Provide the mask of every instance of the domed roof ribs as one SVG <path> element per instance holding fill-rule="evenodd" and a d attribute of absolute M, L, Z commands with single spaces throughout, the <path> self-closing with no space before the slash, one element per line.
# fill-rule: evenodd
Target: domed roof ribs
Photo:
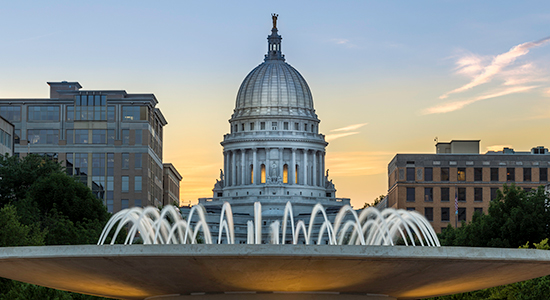
<path fill-rule="evenodd" d="M 278 15 L 276 14 L 272 14 L 273 23 L 272 34 L 267 37 L 268 41 L 268 51 L 265 56 L 264 61 L 273 60 L 278 60 L 285 61 L 284 55 L 282 54 L 281 43 L 282 37 L 278 34 L 278 30 L 276 26 Z"/>

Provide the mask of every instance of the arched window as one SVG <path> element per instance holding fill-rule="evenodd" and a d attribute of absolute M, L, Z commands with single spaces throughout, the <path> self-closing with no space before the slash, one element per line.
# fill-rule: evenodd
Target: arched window
<path fill-rule="evenodd" d="M 295 167 L 295 184 L 298 184 L 298 178 L 299 176 L 298 177 L 299 172 L 298 171 L 299 169 L 297 164 Z"/>
<path fill-rule="evenodd" d="M 266 183 L 266 169 L 264 164 L 262 164 L 261 167 L 261 182 L 259 183 Z"/>
<path fill-rule="evenodd" d="M 250 183 L 253 184 L 254 184 L 254 172 L 253 165 L 250 165 Z"/>
<path fill-rule="evenodd" d="M 286 163 L 283 167 L 283 183 L 288 183 L 288 166 Z"/>

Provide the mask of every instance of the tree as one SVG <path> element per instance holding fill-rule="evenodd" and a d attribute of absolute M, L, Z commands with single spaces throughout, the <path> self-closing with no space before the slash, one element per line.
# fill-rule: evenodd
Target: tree
<path fill-rule="evenodd" d="M 382 201 L 386 196 L 385 195 L 381 195 L 374 199 L 374 200 L 372 204 L 366 202 L 362 208 L 360 209 L 364 209 L 368 207 L 374 207 Z"/>
<path fill-rule="evenodd" d="M 463 222 L 461 227 L 456 229 L 449 226 L 440 235 L 440 241 L 443 246 L 451 246 L 525 248 L 529 247 L 529 241 L 542 241 L 533 245 L 536 249 L 549 250 L 548 239 L 549 233 L 550 211 L 547 206 L 549 199 L 542 187 L 528 193 L 512 184 L 511 186 L 504 185 L 503 192 L 498 191 L 496 199 L 491 202 L 487 215 L 475 214 L 469 224 Z M 550 275 L 534 279 L 472 292 L 433 298 L 439 300 L 510 299 L 522 300 L 533 299 L 547 299 L 550 292 Z"/>
<path fill-rule="evenodd" d="M 549 200 L 542 187 L 529 193 L 513 184 L 509 186 L 504 185 L 503 192 L 498 191 L 496 199 L 491 202 L 487 215 L 475 214 L 469 224 L 463 222 L 461 227 L 456 229 L 449 226 L 440 234 L 440 241 L 442 245 L 453 246 L 490 247 L 517 248 L 529 241 L 540 241 L 550 235 L 550 228 L 545 224 L 550 224 L 550 210 L 547 210 L 546 204 Z"/>

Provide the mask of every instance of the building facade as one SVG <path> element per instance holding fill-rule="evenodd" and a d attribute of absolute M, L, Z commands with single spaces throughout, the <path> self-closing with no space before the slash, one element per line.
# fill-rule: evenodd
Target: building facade
<path fill-rule="evenodd" d="M 180 207 L 180 200 L 179 196 L 180 192 L 180 182 L 182 179 L 182 177 L 174 166 L 170 163 L 163 163 L 163 205 L 171 205 L 175 204 Z"/>
<path fill-rule="evenodd" d="M 463 221 L 470 221 L 475 212 L 487 213 L 490 201 L 496 197 L 497 190 L 502 188 L 504 184 L 514 183 L 528 191 L 547 184 L 550 155 L 547 148 L 541 147 L 536 147 L 527 152 L 517 152 L 512 149 L 508 148 L 495 152 L 491 151 L 484 154 L 479 154 L 479 140 L 474 141 L 452 141 L 448 143 L 436 143 L 436 154 L 397 154 L 388 165 L 388 194 L 383 206 L 411 210 L 415 210 L 426 217 L 431 223 L 435 230 L 439 232 L 449 224 L 454 225 Z M 458 215 L 455 205 L 455 198 L 458 205 Z"/>
<path fill-rule="evenodd" d="M 282 37 L 278 33 L 275 15 L 273 27 L 268 38 L 268 50 L 263 62 L 247 75 L 239 88 L 233 113 L 229 121 L 230 127 L 222 142 L 224 159 L 224 166 L 213 189 L 213 198 L 200 198 L 198 202 L 207 209 L 209 221 L 213 224 L 218 224 L 222 205 L 226 202 L 230 203 L 234 214 L 236 243 L 245 243 L 247 239 L 247 221 L 252 220 L 254 215 L 254 202 L 260 202 L 262 206 L 263 232 L 262 242 L 268 242 L 269 226 L 276 220 L 281 220 L 287 201 L 293 204 L 293 214 L 296 221 L 301 219 L 308 223 L 314 204 L 321 203 L 332 217 L 343 206 L 350 203 L 349 199 L 336 198 L 336 190 L 325 169 L 325 156 L 327 143 L 323 134 L 319 133 L 319 120 L 314 108 L 312 94 L 306 81 L 297 70 L 285 62 L 281 46 Z"/>
<path fill-rule="evenodd" d="M 3 117 L 0 117 L 0 154 L 4 155 L 8 155 L 10 156 L 14 154 L 15 137 L 14 135 L 15 129 L 14 125 Z"/>
<path fill-rule="evenodd" d="M 152 205 L 159 206 L 163 204 L 163 165 L 162 160 L 163 128 L 167 123 L 162 113 L 156 106 L 158 102 L 154 94 L 130 94 L 123 90 L 83 90 L 79 82 L 48 82 L 50 89 L 50 97 L 42 99 L 0 99 L 0 114 L 15 125 L 15 154 L 22 156 L 32 153 L 45 155 L 64 164 L 69 175 L 73 175 L 89 186 L 97 197 L 102 199 L 110 212 L 116 212 L 127 207 Z"/>

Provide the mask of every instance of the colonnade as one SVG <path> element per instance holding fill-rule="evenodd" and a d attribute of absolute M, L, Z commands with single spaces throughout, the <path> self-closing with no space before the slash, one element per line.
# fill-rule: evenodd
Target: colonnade
<path fill-rule="evenodd" d="M 279 183 L 293 185 L 324 186 L 325 152 L 321 150 L 302 148 L 272 147 L 261 148 L 260 147 L 231 150 L 224 150 L 224 173 L 225 175 L 224 186 L 239 186 L 248 185 L 271 184 Z M 285 159 L 284 155 L 285 151 L 290 154 Z"/>

